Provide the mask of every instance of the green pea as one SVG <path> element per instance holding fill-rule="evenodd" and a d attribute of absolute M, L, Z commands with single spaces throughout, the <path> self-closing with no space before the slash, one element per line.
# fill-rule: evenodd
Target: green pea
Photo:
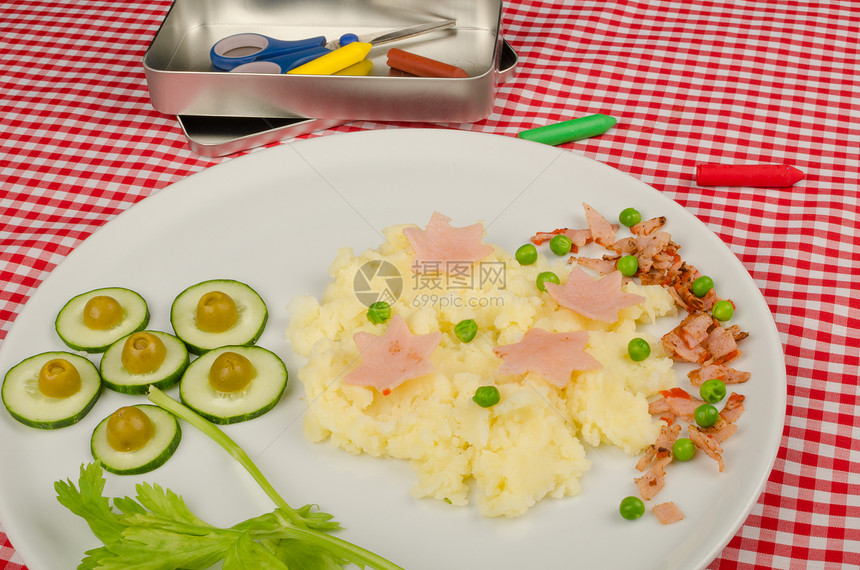
<path fill-rule="evenodd" d="M 639 498 L 635 496 L 628 496 L 621 500 L 619 507 L 619 512 L 624 519 L 633 520 L 640 518 L 645 512 L 645 506 L 643 501 Z"/>
<path fill-rule="evenodd" d="M 480 406 L 486 408 L 493 406 L 500 401 L 500 394 L 498 389 L 494 386 L 481 386 L 476 391 L 472 398 L 475 403 Z"/>
<path fill-rule="evenodd" d="M 716 379 L 710 379 L 702 384 L 700 387 L 700 395 L 705 402 L 712 404 L 719 402 L 726 396 L 726 387 L 723 381 Z"/>
<path fill-rule="evenodd" d="M 559 256 L 567 255 L 571 251 L 572 245 L 571 239 L 564 235 L 560 234 L 553 237 L 550 241 L 550 248 L 552 252 Z"/>
<path fill-rule="evenodd" d="M 375 324 L 380 324 L 385 322 L 391 318 L 391 307 L 386 301 L 378 301 L 373 303 L 368 307 L 367 314 L 368 320 Z"/>
<path fill-rule="evenodd" d="M 637 362 L 645 360 L 649 356 L 651 351 L 649 343 L 645 339 L 637 337 L 630 340 L 628 344 L 628 354 L 631 359 L 632 360 Z"/>
<path fill-rule="evenodd" d="M 679 461 L 689 461 L 695 454 L 696 448 L 690 438 L 678 438 L 673 445 L 673 457 Z"/>
<path fill-rule="evenodd" d="M 619 215 L 619 222 L 625 226 L 631 227 L 641 222 L 642 217 L 639 211 L 632 207 L 628 207 L 621 211 Z"/>
<path fill-rule="evenodd" d="M 459 340 L 465 343 L 471 342 L 475 337 L 478 330 L 478 326 L 475 320 L 471 319 L 465 319 L 456 324 L 454 328 L 454 333 Z"/>
<path fill-rule="evenodd" d="M 694 418 L 696 423 L 701 427 L 705 428 L 713 426 L 719 420 L 719 413 L 715 406 L 708 403 L 706 403 L 697 407 L 694 411 Z"/>
<path fill-rule="evenodd" d="M 732 318 L 734 310 L 734 306 L 732 302 L 728 300 L 722 300 L 715 303 L 712 309 L 712 314 L 714 318 L 720 321 L 727 321 Z"/>
<path fill-rule="evenodd" d="M 709 276 L 703 275 L 694 280 L 691 286 L 691 290 L 696 297 L 704 297 L 714 286 L 713 280 Z"/>
<path fill-rule="evenodd" d="M 515 255 L 516 260 L 518 261 L 520 265 L 531 265 L 537 260 L 538 254 L 536 246 L 530 243 L 528 243 L 521 246 L 516 250 Z"/>
<path fill-rule="evenodd" d="M 545 282 L 551 282 L 556 284 L 560 284 L 560 280 L 558 276 L 554 273 L 549 271 L 539 273 L 536 279 L 536 283 L 537 287 L 540 291 L 546 291 Z"/>
<path fill-rule="evenodd" d="M 630 277 L 634 276 L 638 270 L 638 260 L 636 256 L 632 255 L 626 255 L 619 258 L 616 263 L 616 268 L 621 272 L 623 276 Z"/>

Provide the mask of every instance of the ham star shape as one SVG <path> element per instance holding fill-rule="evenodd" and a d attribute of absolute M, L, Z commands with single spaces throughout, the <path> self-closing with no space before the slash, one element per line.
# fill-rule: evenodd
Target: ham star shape
<path fill-rule="evenodd" d="M 622 274 L 617 270 L 598 279 L 594 279 L 579 268 L 575 268 L 570 274 L 565 285 L 550 283 L 545 284 L 546 290 L 558 304 L 586 317 L 603 322 L 612 323 L 618 320 L 618 313 L 621 309 L 638 304 L 646 300 L 643 296 L 626 293 L 621 290 Z"/>
<path fill-rule="evenodd" d="M 494 353 L 503 360 L 499 372 L 506 375 L 519 375 L 529 372 L 535 372 L 557 387 L 564 387 L 571 379 L 572 371 L 593 370 L 602 368 L 602 364 L 584 350 L 588 337 L 586 331 L 552 333 L 540 328 L 529 329 L 520 342 L 493 348 Z"/>
<path fill-rule="evenodd" d="M 344 383 L 348 384 L 374 387 L 386 395 L 404 381 L 426 375 L 434 370 L 434 365 L 429 361 L 429 357 L 441 341 L 441 333 L 437 332 L 421 335 L 413 335 L 402 316 L 396 314 L 391 320 L 385 332 L 379 336 L 364 332 L 355 333 L 353 339 L 361 354 L 362 363 L 345 376 Z"/>
<path fill-rule="evenodd" d="M 413 267 L 414 273 L 445 273 L 450 264 L 470 263 L 482 260 L 493 251 L 493 247 L 482 242 L 485 227 L 480 223 L 458 228 L 450 226 L 450 218 L 434 211 L 425 229 L 413 228 L 405 228 L 403 232 L 415 252 Z"/>

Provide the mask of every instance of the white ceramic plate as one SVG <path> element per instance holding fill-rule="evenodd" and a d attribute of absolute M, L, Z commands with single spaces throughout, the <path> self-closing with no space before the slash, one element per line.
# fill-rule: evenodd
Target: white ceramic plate
<path fill-rule="evenodd" d="M 20 314 L 1 350 L 0 372 L 33 353 L 64 348 L 53 329 L 55 314 L 72 295 L 102 286 L 126 286 L 147 298 L 152 314 L 151 328 L 170 331 L 168 316 L 171 300 L 186 286 L 210 278 L 231 277 L 252 284 L 269 304 L 270 322 L 259 344 L 282 355 L 293 377 L 279 406 L 266 416 L 225 429 L 251 455 L 290 504 L 317 503 L 345 525 L 341 537 L 373 550 L 410 570 L 558 568 L 696 568 L 706 566 L 736 532 L 757 499 L 771 470 L 783 428 L 786 388 L 783 354 L 771 314 L 755 283 L 729 249 L 695 217 L 651 187 L 609 167 L 561 149 L 505 137 L 453 131 L 403 129 L 323 137 L 258 152 L 193 175 L 134 206 L 83 243 L 46 280 Z M 735 321 L 751 333 L 737 367 L 752 372 L 752 380 L 737 389 L 748 398 L 738 434 L 725 444 L 727 470 L 721 474 L 706 456 L 671 471 L 659 500 L 674 500 L 687 515 L 684 521 L 664 528 L 651 516 L 626 522 L 616 512 L 620 498 L 634 493 L 635 459 L 603 447 L 588 451 L 593 463 L 578 497 L 545 500 L 526 515 L 512 520 L 482 519 L 475 510 L 411 498 L 412 472 L 403 462 L 352 456 L 324 444 L 308 444 L 302 435 L 303 391 L 294 374 L 302 362 L 289 350 L 285 337 L 287 303 L 295 294 L 320 294 L 328 281 L 327 268 L 339 247 L 348 245 L 359 251 L 380 245 L 382 227 L 409 221 L 424 226 L 435 209 L 453 218 L 455 227 L 485 221 L 489 241 L 513 250 L 535 232 L 567 226 L 584 227 L 583 200 L 610 218 L 626 206 L 637 206 L 646 217 L 663 214 L 686 259 L 716 279 L 721 294 L 738 302 Z M 77 477 L 80 464 L 90 461 L 89 437 L 97 422 L 131 398 L 107 391 L 82 423 L 54 432 L 29 429 L 0 412 L 0 521 L 30 570 L 73 568 L 87 549 L 99 546 L 84 522 L 57 504 L 53 481 Z M 179 492 L 201 518 L 226 527 L 274 507 L 231 457 L 187 425 L 178 453 L 163 468 L 139 477 L 108 476 L 107 496 L 132 495 L 135 482 L 152 481 Z"/>

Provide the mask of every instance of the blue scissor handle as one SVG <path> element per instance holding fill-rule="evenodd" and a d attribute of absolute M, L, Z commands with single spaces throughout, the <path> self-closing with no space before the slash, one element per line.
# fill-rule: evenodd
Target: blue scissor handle
<path fill-rule="evenodd" d="M 237 66 L 229 71 L 233 72 L 270 73 L 285 73 L 301 65 L 331 52 L 328 48 L 321 46 L 260 60 L 253 61 Z"/>
<path fill-rule="evenodd" d="M 268 60 L 286 54 L 294 53 L 324 46 L 326 39 L 323 35 L 300 40 L 280 40 L 256 33 L 243 33 L 229 36 L 220 40 L 213 45 L 210 51 L 210 58 L 213 65 L 219 69 L 230 70 L 237 66 L 255 61 Z M 233 56 L 228 54 L 241 49 L 243 53 L 237 56 Z"/>

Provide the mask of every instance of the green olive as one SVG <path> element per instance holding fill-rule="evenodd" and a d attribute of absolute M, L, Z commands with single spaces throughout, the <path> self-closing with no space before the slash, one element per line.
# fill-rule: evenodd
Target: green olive
<path fill-rule="evenodd" d="M 121 361 L 126 370 L 133 374 L 145 374 L 157 370 L 165 360 L 167 350 L 162 340 L 157 336 L 148 332 L 138 332 L 129 336 L 124 343 L 121 355 Z"/>
<path fill-rule="evenodd" d="M 196 314 L 196 321 L 198 328 L 207 332 L 218 333 L 226 331 L 236 324 L 238 320 L 238 310 L 234 300 L 228 295 L 219 291 L 210 291 L 202 296 L 198 302 Z"/>
<path fill-rule="evenodd" d="M 133 406 L 126 406 L 118 409 L 108 419 L 106 434 L 109 445 L 115 450 L 121 452 L 129 452 L 141 449 L 152 439 L 156 428 L 146 413 Z"/>
<path fill-rule="evenodd" d="M 81 378 L 79 373 L 75 367 L 68 361 L 61 358 L 49 360 L 41 367 L 38 378 L 38 389 L 44 396 L 52 398 L 66 398 L 75 394 L 81 389 Z"/>
<path fill-rule="evenodd" d="M 210 385 L 217 391 L 225 393 L 231 393 L 243 390 L 256 376 L 256 371 L 251 361 L 238 353 L 228 351 L 219 355 L 210 367 L 209 378 Z"/>
<path fill-rule="evenodd" d="M 118 301 L 112 297 L 104 295 L 97 295 L 88 300 L 83 309 L 83 322 L 87 328 L 95 330 L 107 330 L 119 324 L 123 316 L 123 311 L 122 307 Z"/>

